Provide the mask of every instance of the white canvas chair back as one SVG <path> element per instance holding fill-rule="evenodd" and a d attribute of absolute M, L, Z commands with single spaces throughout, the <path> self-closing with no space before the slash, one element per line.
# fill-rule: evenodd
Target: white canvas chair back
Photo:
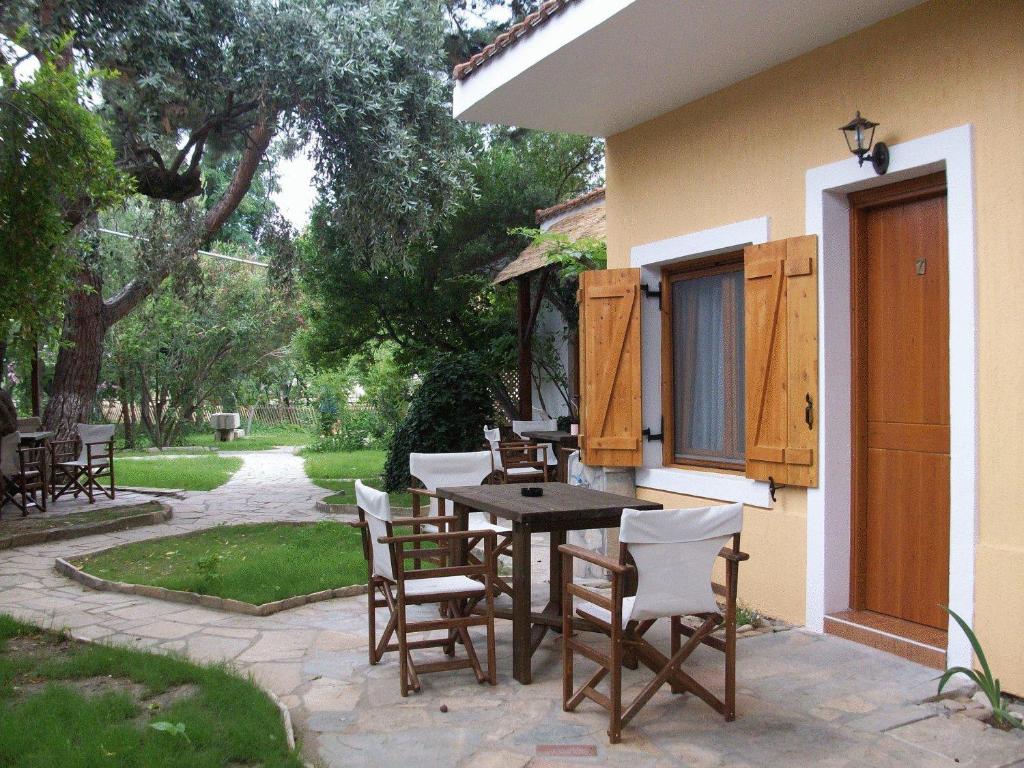
<path fill-rule="evenodd" d="M 742 503 L 700 508 L 645 511 L 629 509 L 623 511 L 619 540 L 626 544 L 636 564 L 638 575 L 637 591 L 629 616 L 630 621 L 699 613 L 720 612 L 711 587 L 712 570 L 718 553 L 742 527 L 743 513 Z"/>
<path fill-rule="evenodd" d="M 499 470 L 503 468 L 502 460 L 500 451 L 498 450 L 501 438 L 499 426 L 489 430 L 485 425 L 484 430 L 484 436 L 489 445 L 494 464 L 492 468 Z"/>
<path fill-rule="evenodd" d="M 11 477 L 17 475 L 20 469 L 18 454 L 18 450 L 20 443 L 20 432 L 13 432 L 0 438 L 0 473 L 4 476 Z"/>
<path fill-rule="evenodd" d="M 390 545 L 379 543 L 378 539 L 388 535 L 387 524 L 392 518 L 388 494 L 365 485 L 358 478 L 355 482 L 356 505 L 364 511 L 372 550 L 374 574 L 385 578 L 391 581 L 395 581 L 392 565 Z"/>
<path fill-rule="evenodd" d="M 487 451 L 431 454 L 427 453 L 410 453 L 410 474 L 419 480 L 427 490 L 433 492 L 439 487 L 480 485 L 492 473 L 491 454 Z M 431 515 L 438 515 L 438 500 L 431 498 Z M 448 507 L 447 501 L 444 507 L 447 513 Z"/>
<path fill-rule="evenodd" d="M 77 431 L 81 444 L 80 452 L 78 458 L 78 462 L 85 463 L 88 457 L 87 448 L 87 444 L 93 443 L 106 442 L 112 439 L 115 431 L 115 425 L 101 424 L 97 425 L 87 424 L 77 424 Z M 102 460 L 105 464 L 106 459 Z"/>
<path fill-rule="evenodd" d="M 513 432 L 523 438 L 523 432 L 540 431 L 557 431 L 557 419 L 544 418 L 546 419 L 536 419 L 528 421 L 521 421 L 513 420 L 512 425 Z M 558 459 L 555 446 L 549 443 L 547 454 L 547 465 L 557 465 Z"/>

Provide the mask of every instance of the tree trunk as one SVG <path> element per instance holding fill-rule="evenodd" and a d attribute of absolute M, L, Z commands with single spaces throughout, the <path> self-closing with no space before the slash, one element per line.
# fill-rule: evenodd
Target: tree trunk
<path fill-rule="evenodd" d="M 276 114 L 262 117 L 249 132 L 246 148 L 225 192 L 206 215 L 199 238 L 183 243 L 177 259 L 169 259 L 154 269 L 131 280 L 115 295 L 104 301 L 102 294 L 102 278 L 97 269 L 84 262 L 78 277 L 79 288 L 69 296 L 66 307 L 61 346 L 54 372 L 53 391 L 44 413 L 44 424 L 61 438 L 68 436 L 76 423 L 91 415 L 92 403 L 99 380 L 105 334 L 110 327 L 129 314 L 162 283 L 180 262 L 217 233 L 244 197 L 273 137 L 276 124 Z"/>
<path fill-rule="evenodd" d="M 129 394 L 126 375 L 122 373 L 119 378 L 119 383 L 124 436 L 123 435 L 125 449 L 135 449 L 134 429 L 131 398 Z"/>
<path fill-rule="evenodd" d="M 97 387 L 102 359 L 103 343 L 108 326 L 102 294 L 102 280 L 97 270 L 84 265 L 78 275 L 78 288 L 69 295 L 66 307 L 61 346 L 54 369 L 53 390 L 45 411 L 44 420 L 47 429 L 56 431 L 60 439 L 68 437 L 74 424 L 84 421 L 91 415 L 92 403 Z"/>

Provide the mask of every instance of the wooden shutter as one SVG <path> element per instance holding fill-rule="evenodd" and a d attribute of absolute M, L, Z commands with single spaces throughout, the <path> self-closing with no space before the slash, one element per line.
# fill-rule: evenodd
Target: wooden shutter
<path fill-rule="evenodd" d="M 639 269 L 611 269 L 584 272 L 580 279 L 581 395 L 581 430 L 580 443 L 585 463 L 596 466 L 638 466 L 642 465 L 641 358 Z"/>
<path fill-rule="evenodd" d="M 744 251 L 746 414 L 746 476 L 760 480 L 773 478 L 777 483 L 812 487 L 817 485 L 818 463 L 818 412 L 817 237 L 804 236 L 747 247 Z"/>

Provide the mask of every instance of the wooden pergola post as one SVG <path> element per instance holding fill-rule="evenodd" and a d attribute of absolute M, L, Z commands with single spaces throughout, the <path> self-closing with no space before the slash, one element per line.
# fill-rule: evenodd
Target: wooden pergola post
<path fill-rule="evenodd" d="M 532 419 L 532 343 L 530 323 L 531 308 L 530 285 L 530 273 L 517 276 L 518 300 L 518 413 L 520 419 L 527 420 Z"/>
<path fill-rule="evenodd" d="M 41 416 L 41 403 L 42 399 L 41 386 L 41 364 L 39 354 L 39 350 L 38 339 L 33 343 L 33 355 L 31 363 L 30 385 L 31 391 L 31 415 L 35 417 Z"/>

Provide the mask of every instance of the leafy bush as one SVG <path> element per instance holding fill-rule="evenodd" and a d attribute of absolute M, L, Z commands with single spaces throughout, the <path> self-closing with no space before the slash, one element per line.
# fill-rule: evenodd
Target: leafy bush
<path fill-rule="evenodd" d="M 412 397 L 407 416 L 392 439 L 384 472 L 385 490 L 392 491 L 407 487 L 410 482 L 408 464 L 410 452 L 454 452 L 479 450 L 483 441 L 482 430 L 495 413 L 490 390 L 490 377 L 480 357 L 472 353 L 440 355 L 425 375 L 421 384 Z"/>

